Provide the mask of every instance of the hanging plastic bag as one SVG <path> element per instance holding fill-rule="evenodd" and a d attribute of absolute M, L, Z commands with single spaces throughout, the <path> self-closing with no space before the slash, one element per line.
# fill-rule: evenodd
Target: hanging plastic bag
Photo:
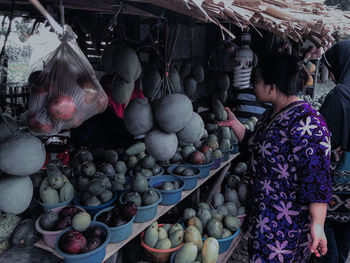
<path fill-rule="evenodd" d="M 41 72 L 33 74 L 29 82 L 31 93 L 29 101 L 28 117 L 28 125 L 31 131 L 38 135 L 50 135 L 58 133 L 62 129 L 67 129 L 80 126 L 84 121 L 93 116 L 104 111 L 108 104 L 108 100 L 107 96 L 96 78 L 93 68 L 77 44 L 76 39 L 77 37 L 70 27 L 66 25 L 59 47 L 49 55 L 45 62 L 45 66 Z"/>

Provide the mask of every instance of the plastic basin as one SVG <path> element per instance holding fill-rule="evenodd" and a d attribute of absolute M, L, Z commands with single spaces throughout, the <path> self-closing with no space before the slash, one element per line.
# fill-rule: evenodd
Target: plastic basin
<path fill-rule="evenodd" d="M 200 165 L 196 165 L 187 163 L 184 163 L 189 166 L 194 168 L 199 169 L 200 173 L 199 172 L 199 177 L 197 178 L 204 178 L 208 176 L 210 171 L 210 168 L 213 163 L 212 161 L 211 163 L 207 164 Z"/>
<path fill-rule="evenodd" d="M 176 203 L 180 201 L 181 199 L 181 195 L 183 188 L 184 190 L 185 183 L 183 179 L 182 178 L 170 175 L 159 175 L 161 176 L 156 176 L 150 179 L 149 182 L 149 186 L 153 188 L 157 188 L 161 193 L 162 195 L 162 201 L 159 203 L 162 205 L 171 205 Z M 178 189 L 174 190 L 165 190 L 159 189 L 156 187 L 160 187 L 164 182 L 168 182 L 168 181 L 172 182 L 176 181 L 178 182 L 180 187 Z"/>
<path fill-rule="evenodd" d="M 39 216 L 35 223 L 35 227 L 37 231 L 43 235 L 44 243 L 45 241 L 46 245 L 52 248 L 54 248 L 55 241 L 57 237 L 63 230 L 51 231 L 49 231 L 42 229 L 39 222 L 42 216 L 43 215 Z M 60 207 L 52 209 L 52 211 L 58 213 L 66 206 L 61 206 L 63 207 Z M 78 208 L 82 210 L 80 211 L 85 211 L 83 208 L 79 207 Z"/>
<path fill-rule="evenodd" d="M 238 144 L 234 144 L 236 145 L 233 145 L 233 149 L 231 153 L 231 154 L 235 154 L 238 153 L 239 149 L 239 145 Z"/>
<path fill-rule="evenodd" d="M 156 263 L 164 263 L 168 262 L 168 260 L 173 252 L 175 252 L 180 249 L 183 245 L 183 243 L 181 244 L 177 247 L 165 250 L 157 249 L 150 247 L 145 243 L 144 243 L 143 239 L 145 232 L 144 230 L 141 234 L 141 243 L 142 245 L 145 249 L 147 253 L 150 258 L 150 261 Z M 164 225 L 165 224 L 159 224 L 158 226 L 160 227 Z"/>
<path fill-rule="evenodd" d="M 77 195 L 74 199 L 74 204 L 85 209 L 92 217 L 100 211 L 105 208 L 112 206 L 112 204 L 117 198 L 117 193 L 114 192 L 113 194 L 113 198 L 109 201 L 98 206 L 87 206 L 81 205 L 80 200 L 81 193 Z"/>
<path fill-rule="evenodd" d="M 187 164 L 179 164 L 168 167 L 168 171 L 169 173 L 174 176 L 180 178 L 184 181 L 185 184 L 183 189 L 184 191 L 189 190 L 190 190 L 196 187 L 198 178 L 199 178 L 200 170 Z M 180 165 L 188 167 L 186 168 L 190 168 L 194 171 L 195 175 L 193 176 L 184 176 L 178 175 L 174 173 L 173 172 L 176 167 L 181 166 Z"/>
<path fill-rule="evenodd" d="M 69 200 L 67 200 L 67 201 L 55 204 L 45 204 L 39 201 L 40 204 L 45 212 L 49 210 L 50 210 L 60 207 L 66 206 L 70 204 L 71 204 L 71 203 L 73 199 L 73 198 Z"/>
<path fill-rule="evenodd" d="M 156 176 L 159 176 L 163 174 L 164 173 L 164 169 L 165 168 L 161 167 L 161 171 L 159 173 L 154 175 L 150 177 L 146 177 L 148 180 Z M 134 177 L 134 173 L 133 170 L 129 170 L 129 175 L 132 179 Z"/>
<path fill-rule="evenodd" d="M 222 162 L 225 162 L 229 160 L 231 154 L 234 149 L 234 146 L 232 145 L 230 145 L 230 149 L 226 151 L 222 151 L 223 155 L 222 160 Z"/>
<path fill-rule="evenodd" d="M 59 255 L 60 255 L 64 258 L 64 262 L 67 263 L 98 263 L 103 262 L 103 260 L 106 254 L 106 246 L 109 242 L 110 241 L 111 233 L 107 225 L 104 224 L 100 222 L 92 222 L 91 225 L 93 226 L 97 226 L 101 227 L 101 228 L 104 233 L 106 237 L 105 241 L 97 248 L 89 252 L 80 254 L 68 254 L 64 252 L 59 248 L 58 244 L 61 237 L 64 233 L 72 229 L 71 227 L 66 229 L 62 232 L 60 233 L 55 242 L 55 249 Z"/>
<path fill-rule="evenodd" d="M 243 215 L 237 215 L 238 219 L 239 218 L 241 222 L 241 227 L 243 225 L 245 217 L 246 217 L 246 214 L 241 214 Z"/>
<path fill-rule="evenodd" d="M 116 227 L 111 227 L 107 226 L 109 229 L 111 233 L 110 243 L 115 243 L 120 242 L 126 239 L 131 236 L 132 232 L 132 227 L 135 217 L 135 215 L 130 221 L 123 225 Z M 109 207 L 102 210 L 95 215 L 93 220 L 99 222 L 97 219 L 98 216 L 104 212 L 107 212 L 113 209 L 115 207 Z"/>
<path fill-rule="evenodd" d="M 147 206 L 138 206 L 137 208 L 137 212 L 135 216 L 134 222 L 137 223 L 141 223 L 146 222 L 153 219 L 156 215 L 157 213 L 157 209 L 158 205 L 162 200 L 162 196 L 161 192 L 157 189 L 153 188 L 148 188 L 151 190 L 153 190 L 157 192 L 159 196 L 159 200 L 155 203 Z M 121 204 L 124 204 L 125 203 L 123 199 L 127 192 L 125 192 L 120 196 L 119 200 Z"/>
<path fill-rule="evenodd" d="M 214 170 L 219 168 L 221 164 L 222 158 L 224 157 L 219 157 L 221 158 L 215 158 L 213 159 L 213 163 L 210 167 L 210 170 Z"/>

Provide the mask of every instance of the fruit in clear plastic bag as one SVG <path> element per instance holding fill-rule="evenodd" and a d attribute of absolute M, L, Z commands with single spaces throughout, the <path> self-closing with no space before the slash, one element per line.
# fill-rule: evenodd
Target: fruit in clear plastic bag
<path fill-rule="evenodd" d="M 77 106 L 72 97 L 64 94 L 56 96 L 56 97 L 50 102 L 49 109 L 50 116 L 54 119 L 58 120 L 67 121 L 71 120 L 74 116 L 75 113 L 77 109 Z"/>

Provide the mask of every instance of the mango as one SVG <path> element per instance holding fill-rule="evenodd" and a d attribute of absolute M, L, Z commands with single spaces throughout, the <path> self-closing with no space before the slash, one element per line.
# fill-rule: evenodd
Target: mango
<path fill-rule="evenodd" d="M 234 216 L 233 216 L 229 215 L 231 216 L 226 216 L 224 219 L 224 223 L 225 227 L 233 233 L 237 231 L 240 226 L 240 219 L 238 217 Z"/>
<path fill-rule="evenodd" d="M 68 182 L 67 182 L 60 188 L 59 193 L 60 202 L 64 202 L 70 200 L 72 200 L 74 196 L 74 188 L 72 184 Z"/>
<path fill-rule="evenodd" d="M 158 222 L 156 221 L 152 223 L 147 229 L 144 236 L 144 242 L 149 246 L 153 248 L 157 244 L 158 240 Z"/>
<path fill-rule="evenodd" d="M 203 228 L 205 228 L 207 223 L 212 217 L 211 212 L 208 210 L 199 209 L 198 214 L 197 212 L 197 217 L 201 220 Z"/>
<path fill-rule="evenodd" d="M 186 222 L 191 218 L 196 216 L 196 211 L 194 209 L 190 208 L 186 208 L 184 211 L 183 216 L 183 221 Z"/>
<path fill-rule="evenodd" d="M 159 240 L 158 241 L 155 246 L 156 249 L 159 249 L 166 250 L 171 248 L 171 241 L 167 238 Z"/>
<path fill-rule="evenodd" d="M 215 238 L 209 237 L 209 238 L 205 240 L 202 251 L 202 262 L 205 263 L 216 263 L 219 255 L 219 246 L 218 242 Z"/>
<path fill-rule="evenodd" d="M 168 238 L 168 234 L 166 230 L 164 228 L 160 227 L 159 229 L 158 227 L 158 240 L 160 240 Z"/>
<path fill-rule="evenodd" d="M 176 254 L 174 261 L 174 263 L 192 263 L 196 259 L 198 251 L 196 244 L 195 246 L 192 242 L 190 243 L 185 243 L 179 250 Z"/>
<path fill-rule="evenodd" d="M 183 243 L 184 237 L 184 231 L 182 228 L 177 230 L 176 231 L 171 233 L 170 235 L 169 233 L 169 238 L 171 242 L 171 248 L 173 248 L 177 247 L 181 244 Z"/>
<path fill-rule="evenodd" d="M 177 223 L 172 226 L 170 228 L 168 232 L 169 236 L 173 233 L 177 231 L 178 230 L 182 230 L 182 231 L 184 230 L 181 224 Z"/>
<path fill-rule="evenodd" d="M 201 221 L 198 217 L 193 217 L 189 219 L 187 225 L 188 226 L 195 226 L 199 231 L 201 235 L 203 232 L 203 225 Z"/>
<path fill-rule="evenodd" d="M 228 237 L 232 236 L 232 235 L 231 231 L 227 230 L 229 229 L 223 228 L 222 239 L 228 238 Z"/>
<path fill-rule="evenodd" d="M 223 228 L 223 224 L 219 221 L 213 218 L 207 222 L 206 229 L 207 233 L 209 237 L 213 237 L 217 239 L 220 239 L 222 236 Z"/>
<path fill-rule="evenodd" d="M 201 234 L 195 226 L 190 226 L 186 228 L 185 235 L 185 242 L 191 242 L 197 246 L 198 251 L 202 251 L 201 250 L 203 246 L 203 242 L 202 239 Z"/>
<path fill-rule="evenodd" d="M 46 186 L 46 187 L 42 189 L 42 193 L 40 197 L 41 199 L 44 204 L 55 204 L 59 203 L 59 196 L 57 191 L 51 187 L 50 186 Z"/>

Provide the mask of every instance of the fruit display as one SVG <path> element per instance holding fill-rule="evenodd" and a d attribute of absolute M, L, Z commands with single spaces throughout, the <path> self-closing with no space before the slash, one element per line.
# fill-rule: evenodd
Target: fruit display
<path fill-rule="evenodd" d="M 74 220 L 75 223 L 73 224 L 77 225 L 78 220 L 80 216 L 76 217 L 77 215 L 81 213 L 81 214 L 86 215 L 85 214 L 81 208 L 74 206 L 66 206 L 57 213 L 51 210 L 47 211 L 42 215 L 40 216 L 39 221 L 40 228 L 46 231 L 57 231 L 65 229 L 68 227 L 72 226 Z M 91 217 L 90 220 L 91 222 Z"/>
<path fill-rule="evenodd" d="M 46 170 L 47 175 L 41 182 L 39 191 L 40 197 L 41 202 L 46 205 L 51 205 L 60 203 L 72 200 L 74 197 L 75 191 L 73 185 L 69 181 L 67 177 L 62 173 L 57 164 L 49 163 Z"/>
<path fill-rule="evenodd" d="M 130 175 L 133 177 L 138 174 L 142 174 L 144 176 L 148 179 L 152 177 L 153 176 L 161 175 L 162 174 L 164 170 L 156 161 L 151 155 L 147 155 L 145 152 L 140 153 L 142 154 L 138 154 L 138 161 L 135 166 L 130 169 Z"/>
<path fill-rule="evenodd" d="M 325 95 L 322 95 L 314 99 L 309 95 L 302 95 L 298 97 L 310 103 L 314 109 L 319 110 L 323 103 L 327 94 L 323 94 Z"/>
<path fill-rule="evenodd" d="M 163 224 L 161 227 L 156 220 L 145 230 L 142 237 L 142 241 L 148 246 L 152 248 L 163 250 L 167 250 L 173 248 L 175 248 L 183 244 L 185 232 L 181 224 L 176 224 L 172 225 L 168 224 Z"/>
<path fill-rule="evenodd" d="M 136 214 L 137 210 L 137 204 L 131 201 L 128 201 L 124 204 L 115 206 L 109 211 L 105 211 L 101 213 L 97 216 L 96 221 L 102 222 L 110 227 L 118 227 L 124 225 L 130 221 Z"/>
<path fill-rule="evenodd" d="M 172 172 L 173 174 L 181 176 L 195 176 L 198 174 L 198 170 L 197 172 L 196 169 L 189 167 L 185 165 L 178 165 Z"/>

